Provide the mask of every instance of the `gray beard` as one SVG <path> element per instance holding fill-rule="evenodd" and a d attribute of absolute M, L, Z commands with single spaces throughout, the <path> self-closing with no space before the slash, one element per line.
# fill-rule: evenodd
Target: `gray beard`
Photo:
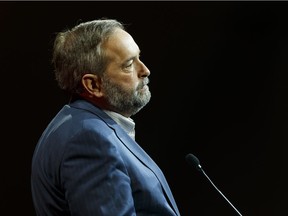
<path fill-rule="evenodd" d="M 104 76 L 102 84 L 103 82 L 102 88 L 103 88 L 106 95 L 106 100 L 107 100 L 110 107 L 111 107 L 112 111 L 131 116 L 136 114 L 138 112 L 150 101 L 151 95 L 151 94 L 148 88 L 145 92 L 139 92 L 138 90 L 143 88 L 144 84 L 144 80 L 137 88 L 135 92 L 132 90 L 128 91 L 124 89 L 115 83 L 111 82 L 112 81 L 108 78 Z M 146 81 L 148 82 L 148 77 Z"/>

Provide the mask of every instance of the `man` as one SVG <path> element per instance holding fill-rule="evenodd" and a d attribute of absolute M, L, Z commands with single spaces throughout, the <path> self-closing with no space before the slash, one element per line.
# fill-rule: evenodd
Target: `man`
<path fill-rule="evenodd" d="M 130 34 L 124 30 L 124 26 L 116 20 L 101 19 L 82 23 L 69 30 L 58 33 L 54 42 L 53 61 L 55 68 L 55 76 L 59 86 L 71 95 L 71 101 L 63 107 L 46 128 L 38 142 L 33 156 L 31 181 L 32 193 L 36 214 L 40 216 L 70 215 L 77 216 L 155 216 L 175 216 L 180 214 L 168 185 L 162 172 L 153 161 L 137 143 L 134 138 L 134 130 L 135 124 L 131 118 L 149 102 L 151 96 L 148 86 L 150 71 L 140 59 L 140 50 Z"/>

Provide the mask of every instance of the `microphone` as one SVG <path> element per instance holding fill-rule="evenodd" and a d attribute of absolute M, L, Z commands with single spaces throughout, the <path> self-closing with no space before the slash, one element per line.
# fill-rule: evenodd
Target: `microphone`
<path fill-rule="evenodd" d="M 213 186 L 222 196 L 230 205 L 237 213 L 238 215 L 242 216 L 242 215 L 234 206 L 226 197 L 216 186 L 210 179 L 206 174 L 202 168 L 200 164 L 200 162 L 198 158 L 194 155 L 190 153 L 188 154 L 187 154 L 185 158 L 188 164 L 195 168 L 203 174 L 204 174 L 204 175 L 209 181 Z"/>

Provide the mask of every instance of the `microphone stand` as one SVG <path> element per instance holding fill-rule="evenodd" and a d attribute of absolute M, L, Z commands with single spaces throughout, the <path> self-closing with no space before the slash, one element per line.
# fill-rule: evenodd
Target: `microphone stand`
<path fill-rule="evenodd" d="M 202 168 L 200 170 L 205 176 L 213 186 L 222 196 L 231 206 L 237 213 L 239 216 L 243 216 L 242 215 L 235 207 L 226 197 L 216 186 L 210 179 L 206 174 Z"/>
<path fill-rule="evenodd" d="M 204 171 L 202 168 L 198 159 L 195 155 L 191 154 L 187 154 L 189 155 L 186 155 L 186 160 L 190 165 L 194 167 L 204 175 L 209 181 L 212 185 L 222 196 L 230 205 L 235 211 L 239 216 L 243 216 L 242 215 L 234 206 L 226 197 L 216 186 L 211 180 L 208 176 Z"/>

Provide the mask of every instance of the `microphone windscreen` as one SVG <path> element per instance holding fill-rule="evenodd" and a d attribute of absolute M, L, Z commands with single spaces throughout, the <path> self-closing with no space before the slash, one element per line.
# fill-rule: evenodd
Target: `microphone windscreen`
<path fill-rule="evenodd" d="M 190 164 L 190 165 L 198 170 L 202 169 L 201 168 L 199 159 L 194 155 L 190 153 L 191 154 L 187 154 L 185 158 L 188 164 Z"/>

